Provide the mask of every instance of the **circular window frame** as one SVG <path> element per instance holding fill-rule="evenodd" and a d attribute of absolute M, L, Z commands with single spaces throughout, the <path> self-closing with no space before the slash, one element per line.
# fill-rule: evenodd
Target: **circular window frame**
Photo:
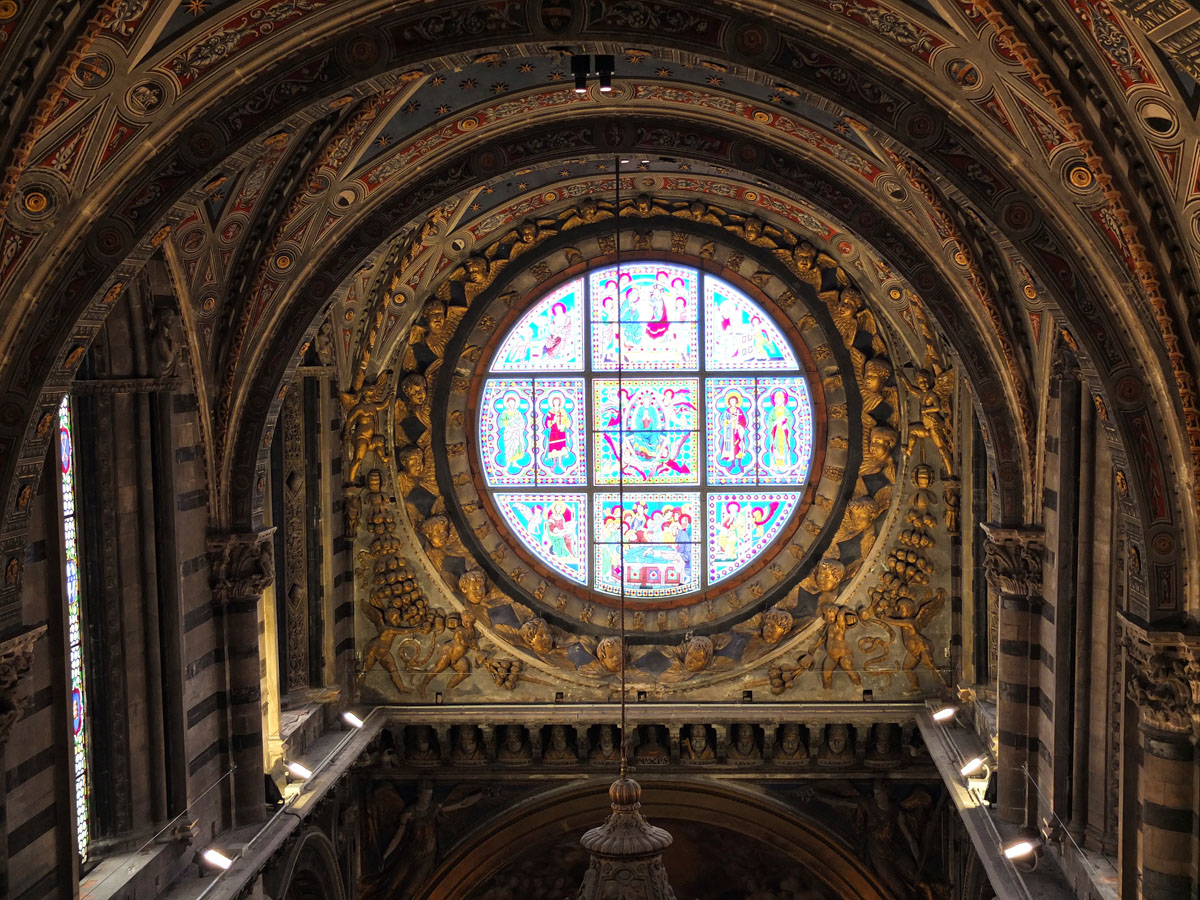
<path fill-rule="evenodd" d="M 725 235 L 662 230 L 638 233 L 638 248 L 623 255 L 622 261 L 668 262 L 688 266 L 720 278 L 762 307 L 790 341 L 811 392 L 814 420 L 813 457 L 802 497 L 785 528 L 745 568 L 712 586 L 682 596 L 626 603 L 627 638 L 631 643 L 656 642 L 679 632 L 717 633 L 791 594 L 830 543 L 852 491 L 861 460 L 861 403 L 847 348 L 829 338 L 838 334 L 814 287 L 797 279 L 784 262 L 750 246 L 736 244 Z M 478 440 L 479 399 L 495 350 L 511 328 L 542 296 L 569 280 L 615 263 L 611 226 L 604 233 L 572 234 L 572 247 L 559 238 L 501 275 L 472 301 L 450 346 L 433 391 L 432 418 L 436 475 L 450 518 L 467 549 L 501 591 L 569 630 L 609 635 L 619 629 L 619 595 L 607 595 L 557 575 L 514 535 L 491 499 L 480 463 Z"/>

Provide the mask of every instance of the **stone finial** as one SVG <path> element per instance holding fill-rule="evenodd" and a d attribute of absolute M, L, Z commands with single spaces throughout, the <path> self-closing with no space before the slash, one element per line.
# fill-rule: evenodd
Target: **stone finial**
<path fill-rule="evenodd" d="M 16 722 L 20 720 L 28 699 L 19 693 L 20 683 L 32 668 L 34 646 L 48 628 L 43 624 L 0 643 L 0 747 L 5 744 Z"/>
<path fill-rule="evenodd" d="M 1044 535 L 1040 530 L 1003 528 L 984 524 L 983 528 L 987 535 L 983 564 L 987 581 L 1000 593 L 1025 597 L 1040 596 L 1042 592 L 1042 561 L 1044 549 Z"/>
<path fill-rule="evenodd" d="M 210 566 L 210 581 L 215 602 L 222 606 L 231 601 L 248 599 L 257 600 L 265 589 L 274 582 L 274 545 L 271 539 L 275 531 L 274 527 L 256 532 L 234 533 L 211 537 L 208 543 Z"/>
<path fill-rule="evenodd" d="M 672 843 L 672 836 L 664 829 L 649 825 L 640 812 L 641 787 L 637 782 L 623 774 L 611 785 L 609 791 L 612 813 L 603 825 L 585 832 L 580 844 L 590 853 L 591 861 L 575 900 L 600 900 L 614 895 L 611 888 L 618 885 L 621 897 L 627 900 L 675 900 L 661 857 L 662 851 Z"/>

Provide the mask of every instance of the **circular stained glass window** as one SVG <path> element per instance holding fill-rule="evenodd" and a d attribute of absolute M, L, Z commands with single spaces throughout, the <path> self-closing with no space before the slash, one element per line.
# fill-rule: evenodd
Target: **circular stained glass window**
<path fill-rule="evenodd" d="M 559 576 L 606 596 L 667 600 L 707 590 L 745 569 L 782 533 L 800 504 L 813 459 L 813 401 L 793 345 L 764 308 L 722 279 L 689 267 L 657 262 L 637 262 L 596 270 L 557 287 L 538 300 L 500 340 L 481 389 L 479 411 L 479 453 L 484 479 L 501 517 L 524 546 Z"/>

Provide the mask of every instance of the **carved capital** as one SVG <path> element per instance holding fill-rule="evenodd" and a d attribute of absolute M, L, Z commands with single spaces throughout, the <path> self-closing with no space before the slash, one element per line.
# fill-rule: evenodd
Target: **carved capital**
<path fill-rule="evenodd" d="M 210 582 L 215 603 L 221 606 L 240 600 L 257 600 L 265 589 L 273 583 L 275 574 L 273 538 L 275 527 L 256 532 L 241 532 L 209 537 L 208 545 L 210 568 Z"/>
<path fill-rule="evenodd" d="M 1044 536 L 1042 530 L 1004 528 L 983 524 L 987 539 L 985 544 L 983 565 L 988 583 L 1001 593 L 1026 597 L 1042 596 L 1042 564 L 1044 548 Z"/>
<path fill-rule="evenodd" d="M 1200 637 L 1179 632 L 1151 632 L 1131 622 L 1123 622 L 1120 631 L 1120 645 L 1125 655 L 1127 696 L 1137 705 L 1142 726 L 1162 732 L 1189 736 L 1194 741 L 1200 738 Z"/>
<path fill-rule="evenodd" d="M 32 667 L 34 646 L 47 630 L 47 625 L 41 625 L 0 643 L 0 747 L 6 743 L 13 727 L 23 714 L 27 699 L 20 691 L 20 683 Z"/>

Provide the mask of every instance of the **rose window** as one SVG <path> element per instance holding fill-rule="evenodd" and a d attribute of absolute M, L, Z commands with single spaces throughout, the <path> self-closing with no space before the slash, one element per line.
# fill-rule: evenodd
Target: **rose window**
<path fill-rule="evenodd" d="M 560 285 L 539 299 L 499 340 L 482 385 L 478 416 L 478 462 L 494 507 L 518 541 L 557 576 L 602 595 L 651 600 L 675 599 L 707 590 L 738 574 L 774 544 L 800 506 L 815 450 L 813 400 L 794 347 L 771 314 L 725 280 L 693 268 L 661 262 L 636 262 L 595 270 Z"/>

